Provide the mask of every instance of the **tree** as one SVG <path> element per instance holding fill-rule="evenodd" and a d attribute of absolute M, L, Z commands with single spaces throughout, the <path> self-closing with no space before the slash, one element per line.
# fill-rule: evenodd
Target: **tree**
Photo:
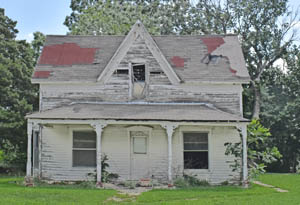
<path fill-rule="evenodd" d="M 12 147 L 6 145 L 8 144 L 13 146 L 20 151 L 14 160 L 11 161 L 20 165 L 25 165 L 27 141 L 26 126 L 27 124 L 24 116 L 33 110 L 33 107 L 37 108 L 38 100 L 37 87 L 32 85 L 30 81 L 35 62 L 34 57 L 34 53 L 30 45 L 24 40 L 19 41 L 15 39 L 16 35 L 18 31 L 15 28 L 16 22 L 5 16 L 4 9 L 0 9 L 0 86 L 0 148 L 6 155 L 10 150 L 5 149 L 5 147 Z"/>
<path fill-rule="evenodd" d="M 35 63 L 38 59 L 41 53 L 45 40 L 45 38 L 46 38 L 44 34 L 40 32 L 34 32 L 34 38 L 32 42 L 31 43 L 32 48 L 34 52 Z"/>
<path fill-rule="evenodd" d="M 243 0 L 208 0 L 204 1 L 199 1 L 194 11 L 196 13 L 194 20 L 198 30 L 204 33 L 216 33 L 220 34 L 233 33 L 237 33 L 241 38 L 243 52 L 251 79 L 251 88 L 254 95 L 253 102 L 252 118 L 259 118 L 261 101 L 261 77 L 265 71 L 273 68 L 273 64 L 287 53 L 287 49 L 291 46 L 296 37 L 296 30 L 293 30 L 296 22 L 297 14 L 293 14 L 289 9 L 287 0 L 272 0 L 272 2 L 264 0 L 253 0 L 249 1 Z"/>
<path fill-rule="evenodd" d="M 263 79 L 265 90 L 262 96 L 263 98 L 261 119 L 264 124 L 270 128 L 272 136 L 267 144 L 277 146 L 279 150 L 283 155 L 282 160 L 272 164 L 268 169 L 271 171 L 288 172 L 296 172 L 300 162 L 300 128 L 299 124 L 300 120 L 300 51 L 298 47 L 294 47 L 289 50 L 288 54 L 283 57 L 286 63 L 286 71 L 284 72 L 278 69 L 274 69 L 273 72 L 265 74 Z"/>
<path fill-rule="evenodd" d="M 248 146 L 247 155 L 247 161 L 249 172 L 250 178 L 254 177 L 261 173 L 264 173 L 267 165 L 273 162 L 275 162 L 282 157 L 282 156 L 276 147 L 265 147 L 266 142 L 271 135 L 268 129 L 262 126 L 258 120 L 252 120 L 247 129 L 247 148 Z M 242 165 L 241 159 L 243 154 L 242 143 L 238 142 L 239 143 L 225 143 L 226 149 L 225 155 L 231 155 L 235 156 L 235 160 L 232 162 L 231 166 L 233 169 L 233 171 L 241 171 Z M 240 136 L 242 142 L 242 134 L 240 130 Z M 241 173 L 241 179 L 242 177 L 242 171 Z"/>
<path fill-rule="evenodd" d="M 151 0 L 145 1 L 135 0 L 126 0 L 122 1 L 110 0 L 71 0 L 71 7 L 73 11 L 66 19 L 64 23 L 69 29 L 71 34 L 82 35 L 101 35 L 105 34 L 112 35 L 119 35 L 128 33 L 131 27 L 137 20 L 141 20 L 151 34 L 184 34 L 190 32 L 189 22 L 191 5 L 187 0 L 173 0 L 169 1 Z"/>

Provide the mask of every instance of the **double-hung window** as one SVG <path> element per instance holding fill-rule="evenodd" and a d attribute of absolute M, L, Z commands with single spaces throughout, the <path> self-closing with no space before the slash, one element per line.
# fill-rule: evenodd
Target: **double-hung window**
<path fill-rule="evenodd" d="M 184 169 L 208 169 L 208 133 L 202 132 L 185 132 L 187 133 L 183 133 L 184 149 Z"/>
<path fill-rule="evenodd" d="M 73 167 L 95 167 L 96 165 L 96 133 L 93 131 L 73 131 Z"/>

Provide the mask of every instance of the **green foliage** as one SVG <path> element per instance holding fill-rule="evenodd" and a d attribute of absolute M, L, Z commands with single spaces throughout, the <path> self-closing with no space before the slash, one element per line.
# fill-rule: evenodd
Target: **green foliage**
<path fill-rule="evenodd" d="M 27 144 L 26 135 L 26 124 L 25 115 L 38 107 L 38 101 L 37 86 L 32 85 L 30 81 L 33 69 L 35 63 L 34 54 L 30 44 L 23 40 L 20 41 L 15 39 L 16 35 L 18 31 L 15 29 L 16 23 L 4 15 L 4 10 L 0 9 L 0 54 L 0 131 L 0 149 L 4 151 L 5 155 L 7 156 L 9 151 L 6 145 L 8 142 L 18 149 L 20 153 L 15 156 L 18 158 L 9 162 L 16 162 L 24 167 L 25 167 L 25 156 Z"/>
<path fill-rule="evenodd" d="M 38 59 L 41 53 L 45 40 L 45 38 L 46 38 L 44 34 L 40 32 L 34 32 L 34 38 L 32 42 L 31 43 L 32 48 L 34 52 L 35 63 Z"/>
<path fill-rule="evenodd" d="M 175 179 L 174 184 L 176 187 L 181 188 L 185 188 L 198 187 L 209 186 L 209 183 L 205 180 L 200 180 L 193 176 L 187 175 L 182 176 L 184 177 L 179 177 Z"/>
<path fill-rule="evenodd" d="M 286 70 L 284 73 L 282 70 L 278 69 L 273 72 L 269 72 L 264 75 L 264 87 L 266 87 L 263 97 L 262 109 L 262 113 L 261 117 L 262 123 L 270 128 L 272 135 L 268 142 L 268 146 L 276 146 L 283 155 L 282 160 L 272 164 L 268 168 L 269 171 L 286 172 L 296 172 L 300 159 L 300 130 L 299 125 L 300 117 L 300 54 L 299 47 L 292 47 L 283 59 L 286 64 Z"/>
<path fill-rule="evenodd" d="M 135 1 L 131 0 L 119 1 L 113 0 L 109 1 L 103 0 L 94 1 L 78 0 L 71 0 L 71 7 L 73 11 L 66 19 L 64 23 L 69 29 L 71 34 L 84 35 L 88 34 L 93 35 L 101 35 L 105 34 L 110 35 L 115 35 L 126 34 L 137 20 L 141 20 L 151 34 L 173 34 L 178 33 L 182 34 L 189 33 L 192 31 L 189 24 L 189 18 L 191 18 L 191 4 L 187 1 L 183 0 L 175 1 L 174 0 L 168 1 L 161 1 L 157 0 L 151 1 Z"/>
<path fill-rule="evenodd" d="M 265 172 L 266 165 L 276 161 L 282 157 L 282 156 L 276 147 L 268 148 L 265 143 L 271 135 L 268 129 L 262 126 L 258 120 L 252 120 L 250 124 L 248 125 L 247 130 L 247 144 L 248 148 L 247 153 L 247 157 L 249 173 L 250 177 L 255 177 L 259 174 Z M 225 143 L 226 149 L 225 155 L 232 155 L 236 157 L 231 165 L 233 171 L 237 171 L 241 170 L 242 164 L 242 142 L 234 143 Z M 240 136 L 242 141 L 242 135 L 240 131 Z"/>
<path fill-rule="evenodd" d="M 117 174 L 113 173 L 109 173 L 107 170 L 107 169 L 109 166 L 108 162 L 107 164 L 108 159 L 107 155 L 105 155 L 102 157 L 101 164 L 102 164 L 101 168 L 102 174 L 101 178 L 102 182 L 111 182 L 111 181 L 116 179 L 120 176 Z"/>
<path fill-rule="evenodd" d="M 109 160 L 107 156 L 107 155 L 104 154 L 101 159 L 101 181 L 104 182 L 110 182 L 118 178 L 120 176 L 117 174 L 108 172 L 107 169 L 109 166 L 110 165 L 106 162 Z M 94 173 L 89 173 L 86 175 L 94 177 L 94 181 L 96 181 L 97 177 L 97 173 L 96 172 Z"/>
<path fill-rule="evenodd" d="M 2 142 L 2 149 L 4 150 L 0 150 L 0 165 L 4 167 L 8 167 L 12 165 L 16 165 L 20 163 L 22 163 L 22 160 L 21 162 L 19 161 L 25 158 L 25 153 L 22 153 L 19 148 L 18 145 L 13 145 L 9 140 L 5 139 Z"/>

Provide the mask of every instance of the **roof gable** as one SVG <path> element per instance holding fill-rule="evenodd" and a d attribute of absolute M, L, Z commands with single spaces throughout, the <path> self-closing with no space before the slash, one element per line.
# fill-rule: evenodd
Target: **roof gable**
<path fill-rule="evenodd" d="M 172 84 L 179 84 L 181 80 L 179 78 L 157 45 L 145 28 L 143 24 L 139 21 L 137 21 L 128 34 L 106 66 L 103 71 L 99 76 L 97 80 L 99 82 L 106 84 L 113 73 L 115 69 L 119 64 L 126 54 L 130 48 L 130 47 L 138 37 L 142 37 L 144 39 L 147 46 L 150 51 L 154 57 L 157 61 L 161 68 L 165 73 L 169 79 Z"/>

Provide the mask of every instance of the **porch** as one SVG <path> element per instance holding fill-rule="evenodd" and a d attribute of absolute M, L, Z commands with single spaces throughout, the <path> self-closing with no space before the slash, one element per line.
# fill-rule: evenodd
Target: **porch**
<path fill-rule="evenodd" d="M 97 177 L 97 183 L 101 185 L 101 156 L 108 155 L 109 172 L 118 174 L 121 180 L 138 180 L 142 178 L 154 178 L 172 184 L 174 178 L 185 173 L 195 175 L 199 178 L 216 184 L 236 177 L 236 173 L 232 173 L 229 163 L 233 158 L 225 155 L 225 142 L 238 142 L 240 138 L 237 128 L 243 131 L 243 148 L 246 150 L 246 128 L 247 122 L 235 121 L 210 121 L 200 116 L 204 122 L 181 120 L 186 117 L 183 113 L 176 116 L 178 120 L 130 119 L 102 119 L 89 119 L 87 114 L 85 119 L 79 119 L 67 112 L 63 112 L 69 119 L 55 112 L 56 120 L 48 114 L 43 117 L 43 113 L 32 114 L 28 121 L 28 150 L 27 177 L 38 177 L 45 180 L 58 181 L 76 181 L 87 180 L 88 173 L 95 173 Z M 202 165 L 187 165 L 187 158 L 198 158 L 203 158 Z M 202 145 L 195 148 L 188 148 L 189 139 L 197 139 L 203 139 L 197 143 Z M 95 141 L 88 137 L 83 140 L 79 137 L 83 135 L 91 135 L 83 133 L 94 133 Z M 247 179 L 246 163 L 243 163 L 243 181 Z M 211 112 L 210 117 L 215 113 Z M 246 151 L 243 156 L 246 157 Z"/>

